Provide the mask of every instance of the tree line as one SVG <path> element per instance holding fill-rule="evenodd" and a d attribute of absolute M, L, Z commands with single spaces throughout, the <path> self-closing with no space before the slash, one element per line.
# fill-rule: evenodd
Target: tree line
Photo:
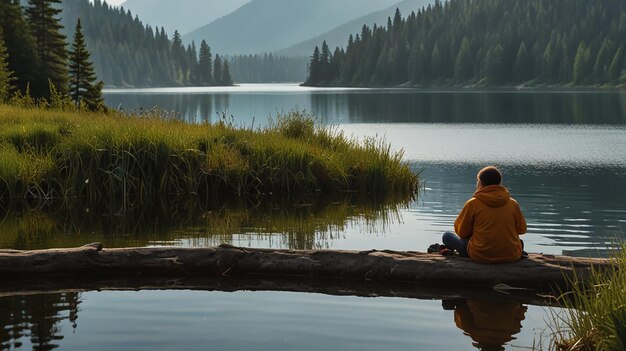
<path fill-rule="evenodd" d="M 626 2 L 621 0 L 588 1 L 584 0 L 451 0 L 444 3 L 438 1 L 403 18 L 398 10 L 385 26 L 363 26 L 361 33 L 350 37 L 346 48 L 337 48 L 332 52 L 325 42 L 314 50 L 309 63 L 309 75 L 305 85 L 390 86 L 405 84 L 422 86 L 437 85 L 491 85 L 495 86 L 527 84 L 533 85 L 612 86 L 626 83 L 626 58 L 624 45 L 626 36 Z"/>
<path fill-rule="evenodd" d="M 92 3 L 88 0 L 63 0 L 63 15 L 65 22 L 80 17 L 84 25 L 86 41 L 93 55 L 96 73 L 110 86 L 131 86 L 140 87 L 197 85 L 201 86 L 222 85 L 233 85 L 233 79 L 230 72 L 230 63 L 222 56 L 214 55 L 205 40 L 197 47 L 195 42 L 185 46 L 177 30 L 170 38 L 163 28 L 155 28 L 144 24 L 129 11 L 109 5 L 101 0 L 96 0 Z"/>
<path fill-rule="evenodd" d="M 103 81 L 97 81 L 89 53 L 86 49 L 80 21 L 76 23 L 74 42 L 68 51 L 65 35 L 61 32 L 63 28 L 59 18 L 60 10 L 57 6 L 62 0 L 29 0 L 24 12 L 19 1 L 7 0 L 0 2 L 0 102 L 6 102 L 14 93 L 13 98 L 29 101 L 36 98 L 49 104 L 70 104 L 68 96 L 78 108 L 83 107 L 93 110 L 105 109 L 102 94 Z"/>
<path fill-rule="evenodd" d="M 292 57 L 276 55 L 269 53 L 263 54 L 256 54 L 229 56 L 228 58 L 231 63 L 231 68 L 232 74 L 238 82 L 253 83 L 278 82 L 302 82 L 306 80 L 308 59 L 307 57 Z"/>

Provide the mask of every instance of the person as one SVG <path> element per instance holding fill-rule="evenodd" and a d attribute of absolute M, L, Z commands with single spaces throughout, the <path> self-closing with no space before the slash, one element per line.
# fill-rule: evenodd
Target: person
<path fill-rule="evenodd" d="M 442 301 L 443 310 L 454 310 L 454 319 L 456 326 L 472 339 L 472 345 L 479 350 L 490 351 L 496 351 L 505 350 L 505 345 L 517 338 L 514 337 L 522 331 L 522 322 L 525 318 L 527 307 L 518 302 L 510 301 L 506 301 L 475 299 L 448 299 Z"/>
<path fill-rule="evenodd" d="M 457 251 L 460 256 L 468 257 L 474 261 L 486 264 L 515 262 L 526 254 L 523 250 L 523 243 L 518 236 L 527 232 L 527 225 L 519 205 L 510 195 L 508 189 L 501 185 L 502 181 L 502 174 L 495 166 L 488 166 L 479 171 L 477 175 L 477 189 L 472 198 L 468 200 L 456 220 L 454 226 L 456 233 L 446 232 L 443 236 L 443 243 L 448 249 Z"/>

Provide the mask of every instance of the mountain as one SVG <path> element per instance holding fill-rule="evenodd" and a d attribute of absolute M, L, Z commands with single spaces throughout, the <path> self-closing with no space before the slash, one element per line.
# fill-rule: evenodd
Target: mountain
<path fill-rule="evenodd" d="M 382 25 L 386 25 L 388 18 L 393 16 L 397 8 L 404 14 L 408 15 L 413 11 L 417 12 L 421 8 L 434 3 L 434 0 L 404 0 L 387 8 L 364 16 L 353 20 L 338 27 L 328 32 L 285 49 L 278 51 L 277 54 L 287 56 L 310 56 L 316 46 L 318 46 L 325 40 L 328 44 L 330 48 L 341 47 L 345 47 L 348 42 L 349 35 L 360 33 L 363 25 L 371 25 L 375 24 Z"/>
<path fill-rule="evenodd" d="M 207 24 L 236 10 L 251 0 L 179 0 L 175 1 L 171 0 L 127 0 L 121 5 L 124 9 L 129 10 L 135 15 L 139 16 L 143 22 L 153 26 L 164 27 L 166 31 L 172 33 L 176 30 L 184 34 Z"/>
<path fill-rule="evenodd" d="M 211 43 L 212 49 L 227 54 L 241 54 L 276 51 L 298 43 L 326 32 L 342 24 L 370 13 L 384 9 L 398 2 L 398 0 L 283 0 L 253 0 L 232 13 L 223 17 L 184 36 L 184 40 L 189 43 L 193 40 L 197 43 L 204 39 Z"/>

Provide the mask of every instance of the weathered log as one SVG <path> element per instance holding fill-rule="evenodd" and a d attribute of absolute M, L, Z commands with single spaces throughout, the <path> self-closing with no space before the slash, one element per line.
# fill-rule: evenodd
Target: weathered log
<path fill-rule="evenodd" d="M 612 264 L 610 260 L 546 255 L 534 255 L 514 263 L 494 265 L 479 264 L 463 258 L 413 252 L 379 251 L 374 250 L 361 252 L 353 251 L 319 250 L 306 251 L 240 248 L 228 245 L 212 248 L 138 248 L 104 249 L 97 243 L 78 248 L 31 251 L 0 250 L 0 277 L 68 276 L 113 277 L 146 276 L 170 277 L 201 276 L 209 277 L 232 276 L 305 277 L 307 278 L 347 280 L 395 283 L 428 284 L 471 287 L 503 284 L 520 288 L 544 289 L 565 286 L 574 274 L 580 279 L 588 277 L 592 269 L 603 270 Z"/>

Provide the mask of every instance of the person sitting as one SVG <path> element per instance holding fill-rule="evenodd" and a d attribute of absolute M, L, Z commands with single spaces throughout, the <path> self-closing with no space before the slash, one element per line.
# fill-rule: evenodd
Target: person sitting
<path fill-rule="evenodd" d="M 523 257 L 523 243 L 518 236 L 527 232 L 527 225 L 518 203 L 510 195 L 508 190 L 501 185 L 502 176 L 499 170 L 493 166 L 482 168 L 477 176 L 477 189 L 472 198 L 468 200 L 456 220 L 454 226 L 456 233 L 446 232 L 443 236 L 443 244 L 449 249 L 457 251 L 460 256 L 467 257 L 479 263 L 503 263 L 514 262 Z"/>

